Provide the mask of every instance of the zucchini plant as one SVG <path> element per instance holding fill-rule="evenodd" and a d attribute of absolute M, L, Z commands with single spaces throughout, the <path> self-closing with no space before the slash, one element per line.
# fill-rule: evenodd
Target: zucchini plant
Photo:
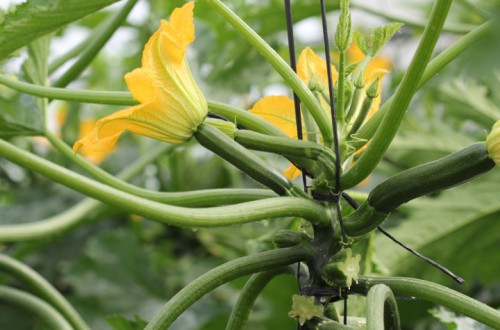
<path fill-rule="evenodd" d="M 1 242 L 24 242 L 68 234 L 105 205 L 144 219 L 169 226 L 194 229 L 232 226 L 233 236 L 244 224 L 267 220 L 279 223 L 265 234 L 272 243 L 260 251 L 232 259 L 205 272 L 178 291 L 145 320 L 128 321 L 122 318 L 109 322 L 115 329 L 167 329 L 196 302 L 217 288 L 236 279 L 249 276 L 229 314 L 226 329 L 242 329 L 248 321 L 257 297 L 275 277 L 286 274 L 294 278 L 299 288 L 289 299 L 291 316 L 301 329 L 401 329 L 398 299 L 411 297 L 446 307 L 493 328 L 500 328 L 500 311 L 438 283 L 415 278 L 383 275 L 369 269 L 374 231 L 379 230 L 403 247 L 393 245 L 391 249 L 405 248 L 461 284 L 465 279 L 397 240 L 382 227 L 391 214 L 410 201 L 458 186 L 496 169 L 500 162 L 500 123 L 497 112 L 484 139 L 435 160 L 408 167 L 373 184 L 365 194 L 358 189 L 383 160 L 414 101 L 416 93 L 451 62 L 492 30 L 495 22 L 486 21 L 458 32 L 465 34 L 433 58 L 434 50 L 445 26 L 452 0 L 436 0 L 410 63 L 391 96 L 382 98 L 382 86 L 390 65 L 379 53 L 404 24 L 396 21 L 373 29 L 368 33 L 354 32 L 348 0 L 333 4 L 323 1 L 302 4 L 304 12 L 294 12 L 289 0 L 280 9 L 287 29 L 289 62 L 246 23 L 228 3 L 212 0 L 176 4 L 168 18 L 155 22 L 156 32 L 147 35 L 140 64 L 124 76 L 129 92 L 66 88 L 98 60 L 96 56 L 130 14 L 138 0 L 130 0 L 96 27 L 88 39 L 63 56 L 49 61 L 49 46 L 55 32 L 64 25 L 114 2 L 93 0 L 80 4 L 69 1 L 32 1 L 7 10 L 0 18 L 1 60 L 26 45 L 22 80 L 0 73 L 1 94 L 0 123 L 0 155 L 4 164 L 14 164 L 89 197 L 42 221 L 0 225 Z M 258 51 L 291 90 L 293 99 L 283 95 L 265 96 L 246 109 L 206 98 L 190 68 L 189 44 L 197 43 L 194 18 L 210 12 L 206 25 L 230 25 L 241 39 L 224 40 Z M 154 190 L 127 182 L 166 153 L 180 158 L 174 151 L 197 144 L 222 159 L 216 166 L 236 168 L 253 188 L 221 187 L 185 191 L 182 182 L 178 191 Z M 49 329 L 90 329 L 89 324 L 71 303 L 46 279 L 12 255 L 9 245 L 0 256 L 0 270 L 23 282 L 27 290 L 0 285 L 0 301 L 35 314 Z M 50 130 L 50 107 L 61 100 L 74 104 L 116 105 L 126 107 L 99 119 L 83 134 L 64 138 Z M 114 176 L 96 164 L 120 147 L 125 131 L 160 141 Z M 293 23 L 309 15 L 321 16 L 324 54 L 306 47 L 296 60 Z M 45 159 L 33 148 L 27 148 L 34 136 L 43 137 L 64 161 Z M 362 296 L 363 313 L 354 315 L 347 302 L 354 296 Z M 337 10 L 335 35 L 329 36 L 326 11 Z M 83 120 L 77 113 L 63 125 L 82 130 Z M 271 161 L 275 156 L 290 164 L 283 172 Z M 20 96 L 33 95 L 28 111 Z M 181 158 L 179 167 L 190 162 Z M 59 68 L 63 73 L 52 75 Z"/>

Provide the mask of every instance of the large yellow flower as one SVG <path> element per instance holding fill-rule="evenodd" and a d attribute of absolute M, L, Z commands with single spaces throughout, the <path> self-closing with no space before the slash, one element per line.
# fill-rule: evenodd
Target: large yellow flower
<path fill-rule="evenodd" d="M 292 100 L 285 96 L 269 96 L 263 98 L 254 104 L 250 112 L 261 117 L 280 129 L 291 138 L 297 138 L 294 105 Z M 300 54 L 297 66 L 297 73 L 300 78 L 308 88 L 321 94 L 326 95 L 328 90 L 328 80 L 326 62 L 316 54 L 309 48 L 305 48 Z M 390 62 L 384 58 L 378 57 L 371 60 L 363 73 L 364 78 L 367 86 L 377 78 L 382 77 L 385 72 L 390 68 Z M 349 63 L 356 63 L 360 61 L 365 57 L 358 47 L 354 45 L 350 47 L 347 55 Z M 295 179 L 301 172 L 292 163 L 283 173 L 290 179 Z M 380 94 L 374 101 L 368 115 L 369 117 L 378 110 L 380 103 Z M 331 69 L 334 84 L 338 78 L 338 73 L 333 65 Z M 330 115 L 330 110 L 328 104 L 321 99 L 324 110 Z"/>
<path fill-rule="evenodd" d="M 160 28 L 153 34 L 145 46 L 142 57 L 142 66 L 125 75 L 126 83 L 133 96 L 140 104 L 130 108 L 122 110 L 99 120 L 93 130 L 86 136 L 76 142 L 73 148 L 76 152 L 82 147 L 98 151 L 109 150 L 125 130 L 174 144 L 183 143 L 189 140 L 207 115 L 208 109 L 206 101 L 193 78 L 185 58 L 186 47 L 194 40 L 193 2 L 189 2 L 182 7 L 174 10 L 169 21 L 162 20 Z"/>

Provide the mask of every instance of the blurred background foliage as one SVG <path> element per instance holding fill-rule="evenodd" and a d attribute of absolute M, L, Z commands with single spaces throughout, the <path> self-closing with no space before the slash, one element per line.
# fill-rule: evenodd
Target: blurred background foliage
<path fill-rule="evenodd" d="M 289 224 L 289 220 L 253 223 L 232 228 L 188 230 L 163 225 L 103 206 L 78 226 L 58 236 L 26 242 L 1 243 L 0 250 L 25 262 L 38 271 L 64 293 L 95 329 L 139 329 L 165 301 L 198 275 L 227 260 L 270 247 L 272 232 Z M 500 280 L 498 274 L 500 239 L 500 200 L 498 196 L 500 176 L 496 171 L 463 186 L 409 203 L 393 214 L 385 227 L 396 237 L 465 278 L 466 284 L 460 287 L 435 269 L 405 251 L 378 233 L 358 246 L 366 255 L 364 271 L 368 274 L 387 274 L 417 277 L 450 286 L 496 308 L 500 308 Z M 377 170 L 360 190 L 367 191 L 384 178 L 407 168 L 444 156 L 485 137 L 486 133 L 500 116 L 500 68 L 495 66 L 500 49 L 498 37 L 492 33 L 455 61 L 418 93 L 392 146 Z M 206 97 L 248 108 L 263 95 L 291 93 L 266 62 L 204 2 L 196 4 L 196 39 L 188 53 L 189 62 Z M 126 90 L 122 75 L 139 66 L 142 47 L 163 18 L 184 1 L 141 0 L 127 20 L 87 69 L 69 87 L 97 90 Z M 193 142 L 173 149 L 148 166 L 132 182 L 137 185 L 163 191 L 184 191 L 197 189 L 231 187 L 256 187 L 255 183 Z M 34 222 L 67 209 L 82 199 L 80 195 L 0 158 L 0 224 Z M 385 78 L 383 92 L 385 98 L 393 93 L 413 52 L 432 1 L 353 2 L 353 23 L 356 30 L 365 31 L 386 21 L 391 15 L 410 22 L 382 52 L 393 62 L 393 71 Z M 0 135 L 29 150 L 77 172 L 82 172 L 41 138 L 21 137 L 40 134 L 41 120 L 35 98 L 13 92 L 0 85 Z M 226 3 L 288 60 L 283 2 L 276 0 L 231 0 Z M 248 326 L 253 329 L 293 329 L 296 323 L 286 316 L 298 287 L 291 277 L 283 276 L 273 280 L 257 303 Z M 245 278 L 216 290 L 189 309 L 175 324 L 174 329 L 222 329 Z M 498 28 L 498 4 L 493 0 L 461 0 L 454 3 L 447 26 L 450 32 L 444 33 L 439 44 L 440 51 L 458 38 L 457 27 L 464 30 L 492 18 Z M 52 102 L 50 109 L 54 131 L 71 145 L 79 135 L 80 122 L 116 111 L 118 107 L 74 103 Z M 401 301 L 404 329 L 456 329 L 470 321 L 423 302 Z M 81 19 L 56 32 L 52 40 L 49 59 L 53 60 L 77 45 L 117 9 L 115 5 Z M 316 0 L 293 1 L 298 49 L 309 46 L 320 51 L 319 8 Z M 155 142 L 138 136 L 126 135 L 120 140 L 119 147 L 100 164 L 107 172 L 116 173 L 151 147 Z M 35 319 L 0 303 L 0 329 L 42 329 Z M 26 50 L 21 50 L 2 62 L 3 71 L 20 80 L 30 80 L 29 71 L 20 69 L 27 57 Z M 327 1 L 329 23 L 333 33 L 338 13 L 338 1 Z M 349 314 L 353 316 L 363 303 L 360 299 L 351 299 Z M 266 156 L 270 162 L 281 169 L 287 165 L 280 158 Z M 51 74 L 50 80 L 55 81 L 69 66 L 65 65 Z M 16 286 L 15 280 L 2 275 L 0 282 Z"/>

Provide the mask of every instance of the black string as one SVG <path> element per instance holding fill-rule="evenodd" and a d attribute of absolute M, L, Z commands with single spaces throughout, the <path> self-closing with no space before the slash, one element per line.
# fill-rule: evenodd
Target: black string
<path fill-rule="evenodd" d="M 296 72 L 296 60 L 293 27 L 292 12 L 291 7 L 290 0 L 284 0 L 285 12 L 287 31 L 289 53 L 290 61 L 290 65 L 293 71 Z M 294 106 L 296 123 L 297 135 L 298 140 L 303 140 L 302 123 L 300 104 L 300 100 L 296 93 L 293 91 Z M 301 262 L 297 263 L 296 276 L 300 292 L 302 289 L 300 286 L 300 263 Z M 301 174 L 303 186 L 304 191 L 307 191 L 307 182 L 306 175 L 303 170 Z M 299 322 L 297 322 L 297 330 L 302 328 Z"/>
<path fill-rule="evenodd" d="M 335 194 L 338 195 L 340 194 L 340 171 L 341 167 L 339 145 L 337 122 L 332 78 L 331 65 L 328 30 L 326 19 L 326 11 L 325 7 L 324 0 L 320 0 L 322 21 L 323 33 L 325 52 L 325 57 L 327 69 L 328 83 L 329 94 L 330 98 L 330 105 L 332 122 L 332 126 L 334 138 L 334 150 L 336 158 L 336 163 L 335 174 L 336 178 L 335 187 Z M 347 239 L 341 213 L 337 212 L 340 228 L 342 236 L 343 242 L 347 242 Z"/>
<path fill-rule="evenodd" d="M 285 7 L 285 11 L 287 30 L 288 44 L 290 61 L 290 65 L 293 71 L 296 72 L 296 60 L 293 27 L 292 12 L 290 2 L 290 0 L 284 0 Z M 293 93 L 295 115 L 297 132 L 297 136 L 298 140 L 303 140 L 302 122 L 300 104 L 300 99 L 294 91 Z M 306 190 L 307 186 L 306 176 L 304 172 L 302 172 L 303 189 Z"/>
<path fill-rule="evenodd" d="M 378 230 L 382 232 L 386 236 L 397 244 L 399 245 L 419 258 L 425 261 L 444 273 L 452 278 L 456 283 L 461 284 L 465 282 L 463 279 L 446 268 L 433 260 L 423 255 L 417 251 L 404 244 L 389 233 L 382 227 L 378 226 Z M 359 209 L 359 204 L 350 196 L 346 193 L 342 191 L 342 197 L 355 209 Z"/>

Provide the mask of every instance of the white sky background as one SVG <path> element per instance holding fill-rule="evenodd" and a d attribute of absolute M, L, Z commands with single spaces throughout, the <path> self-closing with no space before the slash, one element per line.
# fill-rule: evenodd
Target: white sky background
<path fill-rule="evenodd" d="M 28 1 L 26 0 L 0 0 L 0 10 L 5 11 L 12 5 L 16 5 Z"/>

